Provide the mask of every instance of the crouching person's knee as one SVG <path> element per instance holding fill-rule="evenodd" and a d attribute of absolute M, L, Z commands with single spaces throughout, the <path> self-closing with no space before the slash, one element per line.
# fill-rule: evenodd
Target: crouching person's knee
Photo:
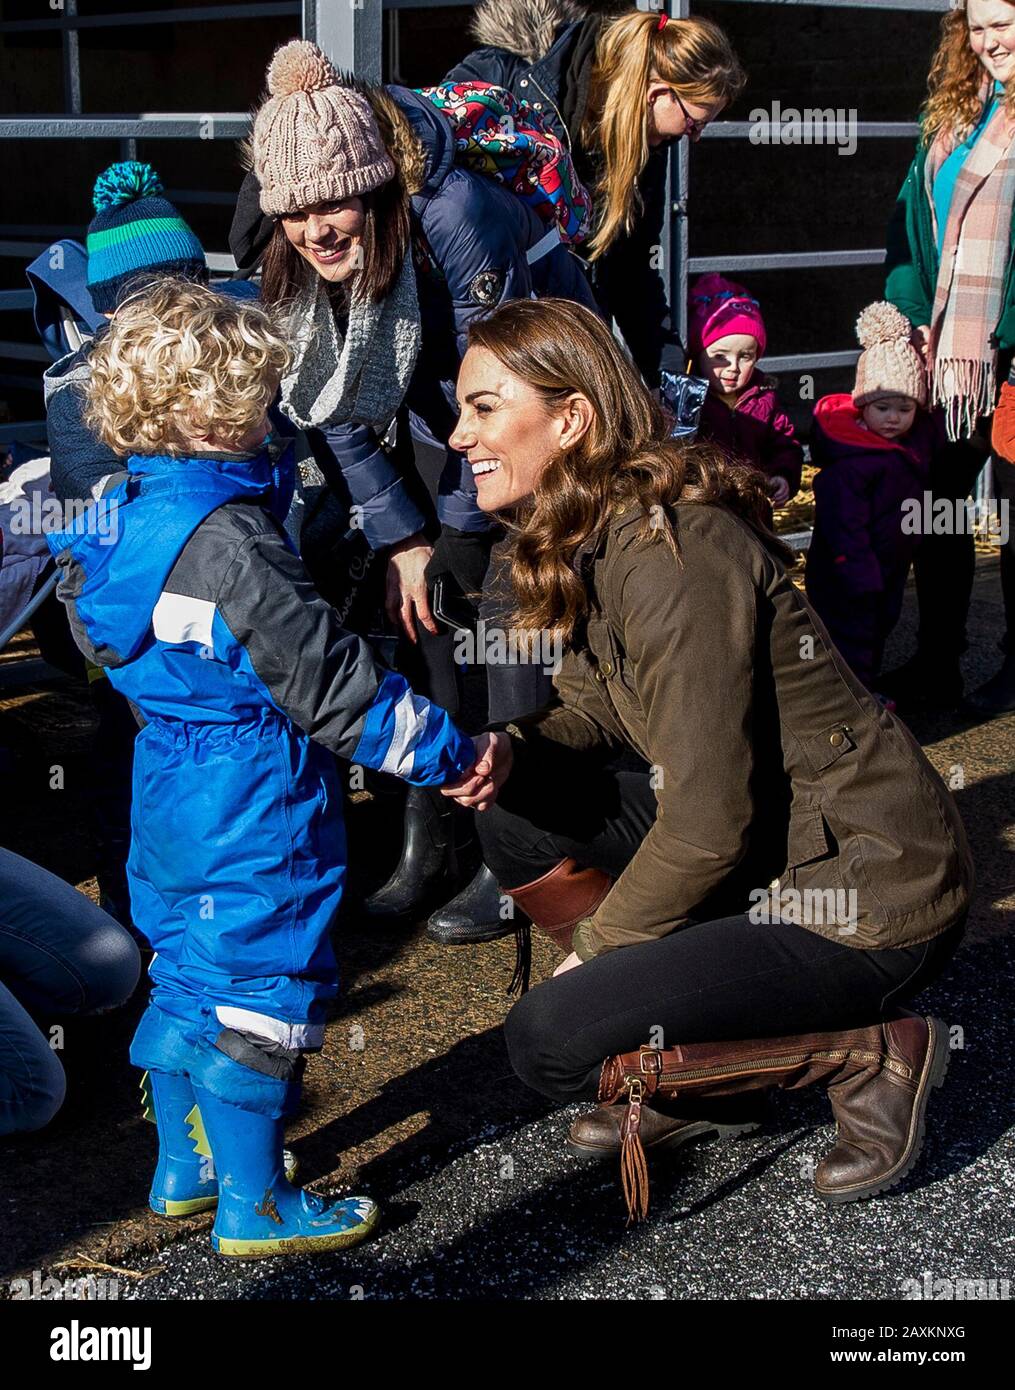
<path fill-rule="evenodd" d="M 37 1047 L 20 1055 L 20 1064 L 15 1070 L 6 1070 L 0 1081 L 0 1136 L 40 1130 L 53 1119 L 62 1106 L 66 1093 L 65 1071 L 54 1053 L 40 1034 Z"/>
<path fill-rule="evenodd" d="M 547 1008 L 541 997 L 548 992 L 538 987 L 522 997 L 511 1009 L 504 1022 L 505 1039 L 511 1065 L 518 1077 L 530 1087 L 555 1099 L 569 1099 L 569 1091 L 563 1071 L 561 1052 L 561 1034 L 551 1008 Z"/>
<path fill-rule="evenodd" d="M 85 983 L 85 995 L 82 1013 L 101 1013 L 120 1007 L 130 999 L 138 983 L 141 969 L 141 959 L 137 945 L 129 933 L 111 917 L 92 932 L 81 967 Z"/>

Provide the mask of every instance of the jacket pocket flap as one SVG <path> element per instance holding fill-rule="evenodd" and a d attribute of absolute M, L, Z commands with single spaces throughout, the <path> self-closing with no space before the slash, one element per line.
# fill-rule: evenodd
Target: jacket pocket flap
<path fill-rule="evenodd" d="M 802 747 L 809 764 L 815 773 L 820 773 L 846 753 L 857 747 L 851 726 L 841 723 L 831 726 L 821 733 L 804 741 Z"/>
<path fill-rule="evenodd" d="M 787 867 L 797 867 L 827 855 L 829 850 L 822 813 L 817 807 L 791 809 L 787 842 Z"/>

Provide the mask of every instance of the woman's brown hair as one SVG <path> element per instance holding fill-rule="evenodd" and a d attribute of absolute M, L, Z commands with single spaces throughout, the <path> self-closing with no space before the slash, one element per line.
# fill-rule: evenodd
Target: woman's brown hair
<path fill-rule="evenodd" d="M 649 392 L 603 321 L 590 310 L 567 299 L 511 300 L 469 326 L 468 345 L 487 348 L 506 369 L 532 387 L 552 410 L 575 394 L 586 397 L 593 409 L 592 423 L 578 442 L 549 461 L 541 475 L 534 496 L 516 520 L 510 572 L 518 609 L 513 620 L 519 628 L 550 630 L 567 642 L 588 608 L 587 588 L 572 564 L 578 547 L 604 529 L 616 509 L 634 504 L 646 515 L 642 535 L 661 539 L 680 555 L 671 507 L 691 501 L 725 507 L 743 519 L 780 561 L 793 563 L 792 552 L 771 533 L 771 506 L 761 473 L 732 461 L 713 444 L 683 444 L 671 437 L 672 420 Z"/>
<path fill-rule="evenodd" d="M 409 246 L 411 232 L 409 196 L 401 178 L 396 176 L 362 198 L 365 222 L 362 240 L 363 265 L 352 280 L 333 287 L 332 292 L 338 299 L 348 292 L 379 303 L 390 293 L 398 278 Z M 290 303 L 310 277 L 317 273 L 291 244 L 279 218 L 267 247 L 262 264 L 261 292 L 263 301 L 272 307 Z"/>
<path fill-rule="evenodd" d="M 672 19 L 660 30 L 658 12 L 630 11 L 605 24 L 597 43 L 587 108 L 580 137 L 585 148 L 597 151 L 602 171 L 596 187 L 597 227 L 589 243 L 590 260 L 602 255 L 620 234 L 630 231 L 639 210 L 638 180 L 649 158 L 647 91 L 651 81 L 665 82 L 686 102 L 724 108 L 739 96 L 748 80 L 726 35 L 716 23 L 700 18 Z"/>
<path fill-rule="evenodd" d="M 921 142 L 928 147 L 939 132 L 951 133 L 957 144 L 973 130 L 982 112 L 982 92 L 989 75 L 970 45 L 966 4 L 964 0 L 941 18 L 939 44 L 933 59 L 928 80 L 928 96 L 921 110 Z M 1015 119 L 1015 82 L 1005 88 L 1005 104 L 1009 119 Z"/>

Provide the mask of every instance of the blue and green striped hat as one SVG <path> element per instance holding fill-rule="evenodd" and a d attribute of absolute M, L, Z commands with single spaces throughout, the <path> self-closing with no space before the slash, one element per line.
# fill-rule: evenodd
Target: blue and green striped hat
<path fill-rule="evenodd" d="M 124 290 L 144 271 L 205 279 L 207 271 L 204 253 L 199 240 L 169 200 L 160 196 L 164 187 L 151 165 L 135 161 L 123 161 L 112 164 L 98 178 L 93 189 L 93 205 L 97 214 L 89 225 L 86 243 L 88 258 L 87 284 L 97 312 L 113 313 Z"/>

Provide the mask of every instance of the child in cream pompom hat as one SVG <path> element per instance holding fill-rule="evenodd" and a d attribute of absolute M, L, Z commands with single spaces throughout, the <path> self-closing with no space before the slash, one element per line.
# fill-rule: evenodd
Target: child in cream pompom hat
<path fill-rule="evenodd" d="M 943 429 L 927 411 L 927 376 L 908 321 L 891 303 L 879 302 L 864 308 L 856 324 L 861 347 L 853 392 L 826 396 L 816 405 L 811 437 L 812 460 L 819 469 L 814 481 L 815 524 L 807 559 L 806 592 L 837 646 L 864 685 L 875 691 L 887 636 L 899 619 L 907 574 L 923 528 L 923 504 L 932 455 L 943 440 Z"/>

